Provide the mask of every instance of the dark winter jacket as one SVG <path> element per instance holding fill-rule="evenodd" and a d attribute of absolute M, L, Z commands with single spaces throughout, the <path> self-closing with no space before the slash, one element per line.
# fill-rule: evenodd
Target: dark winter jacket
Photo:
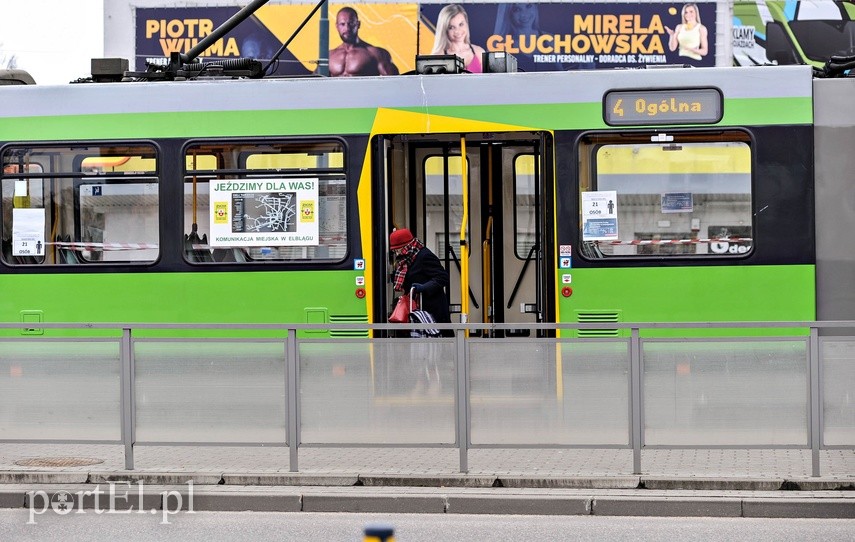
<path fill-rule="evenodd" d="M 424 288 L 421 294 L 421 308 L 431 313 L 437 323 L 450 323 L 449 303 L 446 291 L 449 284 L 449 275 L 436 255 L 425 247 L 420 250 L 412 263 L 408 268 L 404 281 L 404 292 L 408 294 L 413 283 L 422 284 Z"/>

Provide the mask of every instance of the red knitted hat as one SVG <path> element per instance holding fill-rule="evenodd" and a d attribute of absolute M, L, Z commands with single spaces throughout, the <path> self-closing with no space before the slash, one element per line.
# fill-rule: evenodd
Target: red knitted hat
<path fill-rule="evenodd" d="M 402 247 L 408 244 L 414 237 L 409 229 L 403 228 L 401 229 L 397 229 L 390 234 L 390 248 L 394 250 Z"/>

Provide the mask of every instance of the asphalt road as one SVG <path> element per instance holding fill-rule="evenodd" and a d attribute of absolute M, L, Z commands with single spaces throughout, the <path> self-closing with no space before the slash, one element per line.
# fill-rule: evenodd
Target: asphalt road
<path fill-rule="evenodd" d="M 618 541 L 647 541 L 678 540 L 682 542 L 705 541 L 772 541 L 795 540 L 855 541 L 855 520 L 788 519 L 628 517 L 421 514 L 391 514 L 207 512 L 179 513 L 166 519 L 158 514 L 95 514 L 90 511 L 62 516 L 51 512 L 33 518 L 33 524 L 28 524 L 29 516 L 26 510 L 0 509 L 0 541 L 29 540 L 149 540 L 168 541 L 172 540 L 337 541 L 362 541 L 364 526 L 381 522 L 395 527 L 395 539 L 400 542 L 463 540 L 470 542 L 533 540 Z"/>

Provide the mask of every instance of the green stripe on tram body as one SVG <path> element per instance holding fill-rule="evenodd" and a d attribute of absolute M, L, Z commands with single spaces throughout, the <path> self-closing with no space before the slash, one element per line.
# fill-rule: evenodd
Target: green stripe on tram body
<path fill-rule="evenodd" d="M 815 292 L 813 288 L 798 290 L 793 285 L 812 285 L 815 281 L 815 265 L 794 265 L 746 266 L 735 263 L 723 266 L 618 268 L 591 268 L 557 269 L 558 291 L 562 288 L 560 277 L 562 273 L 572 272 L 572 296 L 559 298 L 561 321 L 569 323 L 584 321 L 584 315 L 616 314 L 618 322 L 696 322 L 811 321 L 815 320 Z M 648 331 L 646 336 L 664 336 L 685 335 L 686 331 L 663 331 Z M 770 331 L 755 328 L 741 331 L 744 335 L 768 335 Z M 722 335 L 723 331 L 697 329 L 691 333 L 709 336 Z M 802 333 L 805 331 L 783 328 L 770 333 L 776 334 Z"/>
<path fill-rule="evenodd" d="M 342 109 L 224 111 L 216 112 L 137 113 L 28 117 L 6 117 L 0 125 L 0 140 L 52 140 L 183 137 L 302 135 L 336 135 L 369 134 L 377 109 L 372 108 Z M 429 108 L 430 114 L 470 120 L 492 122 L 551 130 L 581 130 L 610 128 L 603 122 L 602 103 L 589 103 L 485 105 L 481 106 L 437 106 Z M 723 120 L 718 125 L 777 125 L 810 123 L 812 119 L 812 103 L 809 97 L 799 98 L 750 98 L 725 100 Z M 425 107 L 398 108 L 415 113 L 425 113 Z"/>
<path fill-rule="evenodd" d="M 355 322 L 364 321 L 365 303 L 355 295 L 355 278 L 360 272 L 350 270 L 336 271 L 243 271 L 233 272 L 224 271 L 205 273 L 79 273 L 57 274 L 3 274 L 4 294 L 0 299 L 0 314 L 5 315 L 4 321 L 20 322 L 22 317 L 17 311 L 41 314 L 44 322 L 67 323 L 226 323 L 245 324 L 318 323 L 314 316 L 324 316 L 326 321 Z M 226 332 L 220 331 L 215 334 L 230 336 L 284 336 L 284 332 Z M 21 329 L 0 330 L 3 336 L 21 336 Z M 46 335 L 74 335 L 66 331 L 47 330 Z M 144 335 L 170 335 L 148 331 Z M 101 335 L 115 336 L 116 332 L 105 332 Z M 38 328 L 38 324 L 33 322 L 29 327 Z"/>
<path fill-rule="evenodd" d="M 234 111 L 199 113 L 140 113 L 8 118 L 0 122 L 0 139 L 35 140 L 51 140 L 146 139 L 180 137 L 259 136 L 292 136 L 322 134 L 344 135 L 369 133 L 376 111 L 373 109 L 337 109 L 333 110 L 320 110 Z"/>
<path fill-rule="evenodd" d="M 605 124 L 603 117 L 602 103 L 569 103 L 559 104 L 471 106 L 444 106 L 431 108 L 430 113 L 438 115 L 475 120 L 506 123 L 551 130 L 576 130 L 615 129 Z M 725 99 L 722 121 L 716 126 L 788 125 L 795 124 L 810 124 L 812 120 L 812 101 L 808 96 L 794 98 L 759 98 Z M 421 108 L 407 108 L 406 110 L 416 113 L 423 112 Z"/>

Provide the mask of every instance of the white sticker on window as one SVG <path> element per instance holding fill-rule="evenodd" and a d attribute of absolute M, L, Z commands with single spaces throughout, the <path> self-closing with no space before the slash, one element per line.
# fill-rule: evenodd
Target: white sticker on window
<path fill-rule="evenodd" d="M 617 191 L 593 191 L 582 193 L 582 220 L 583 240 L 587 241 L 604 240 L 618 240 L 617 209 Z"/>
<path fill-rule="evenodd" d="M 214 247 L 247 246 L 256 247 L 273 246 L 307 246 L 319 244 L 318 195 L 318 178 L 301 178 L 297 179 L 243 179 L 211 182 L 210 245 Z"/>
<path fill-rule="evenodd" d="M 44 235 L 45 225 L 45 210 L 40 208 L 34 209 L 16 209 L 13 210 L 12 252 L 13 256 L 43 256 L 45 252 L 45 239 Z"/>

